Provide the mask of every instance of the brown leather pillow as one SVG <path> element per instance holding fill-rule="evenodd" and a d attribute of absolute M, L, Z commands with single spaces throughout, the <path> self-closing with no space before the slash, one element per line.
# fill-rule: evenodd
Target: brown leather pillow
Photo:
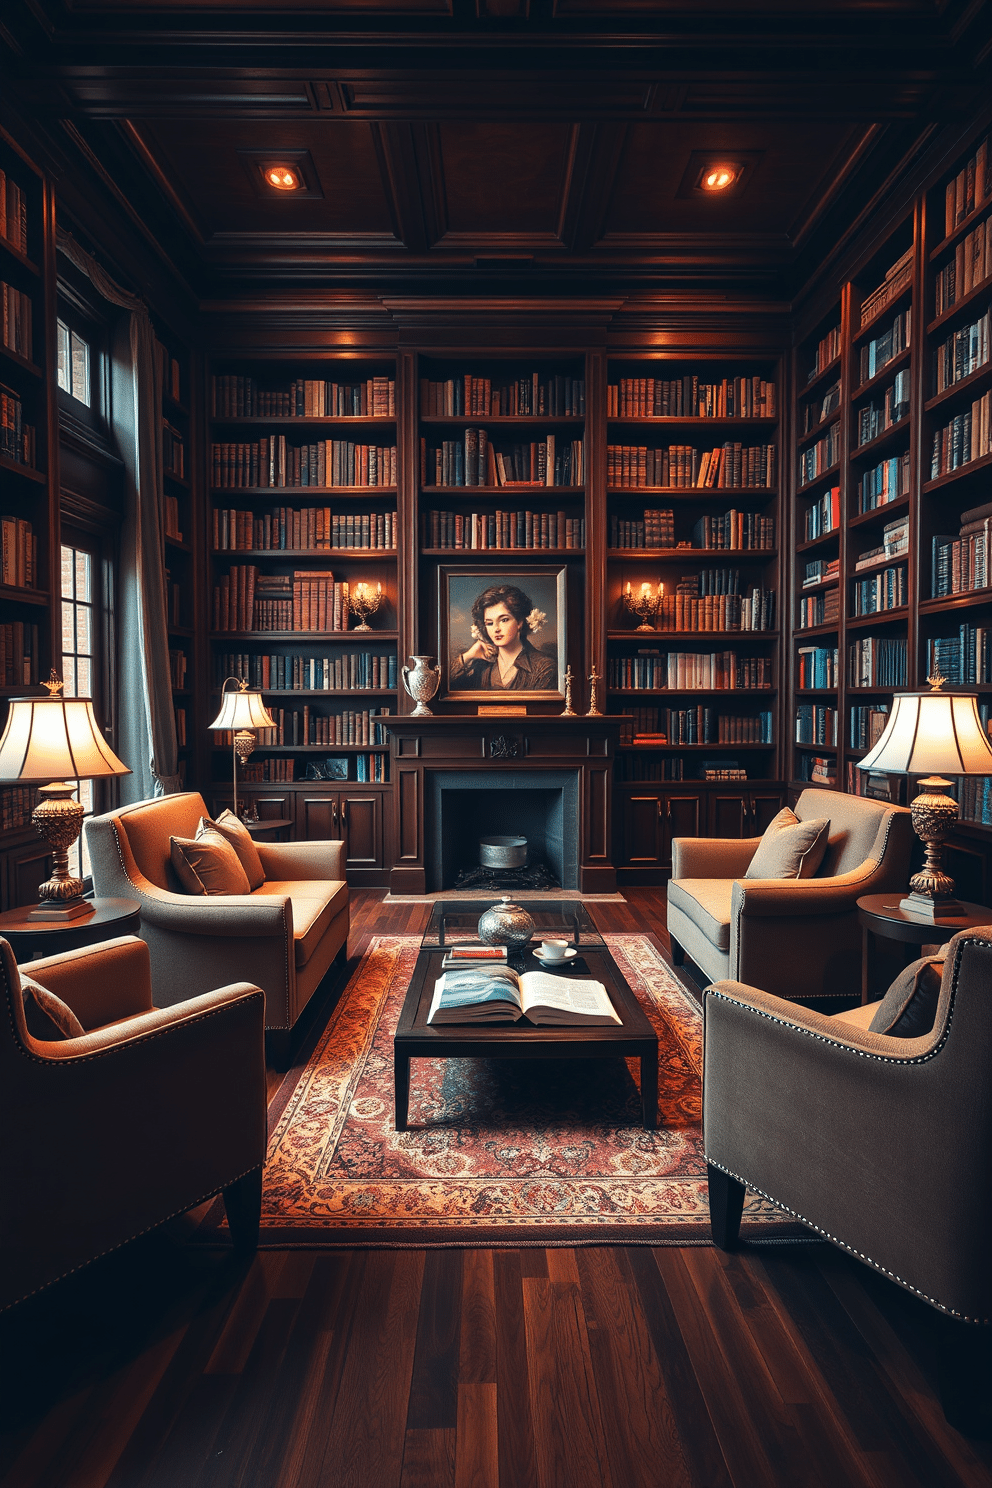
<path fill-rule="evenodd" d="M 827 818 L 801 822 L 789 807 L 784 807 L 769 824 L 744 875 L 744 879 L 805 879 L 813 876 L 823 859 L 827 846 L 830 823 Z"/>
<path fill-rule="evenodd" d="M 201 818 L 197 834 L 198 839 L 206 830 L 216 831 L 230 843 L 238 857 L 247 877 L 250 890 L 254 891 L 265 882 L 265 874 L 257 848 L 247 828 L 231 811 L 225 810 L 216 820 Z"/>
<path fill-rule="evenodd" d="M 947 947 L 942 947 L 939 952 L 912 962 L 895 978 L 878 1007 L 869 1025 L 869 1031 L 905 1038 L 917 1037 L 929 1033 L 934 1025 Z"/>
<path fill-rule="evenodd" d="M 72 1009 L 53 993 L 30 978 L 22 975 L 22 993 L 26 1025 L 31 1036 L 42 1041 L 53 1041 L 82 1036 L 85 1031 Z"/>
<path fill-rule="evenodd" d="M 248 879 L 233 846 L 219 833 L 209 829 L 193 839 L 170 837 L 170 850 L 172 866 L 185 892 L 194 895 L 214 896 L 250 893 Z"/>

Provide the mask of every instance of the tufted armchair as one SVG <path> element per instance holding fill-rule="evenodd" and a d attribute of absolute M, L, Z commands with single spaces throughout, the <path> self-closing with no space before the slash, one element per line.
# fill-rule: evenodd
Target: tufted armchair
<path fill-rule="evenodd" d="M 992 1109 L 988 1097 L 992 1044 L 992 926 L 960 932 L 951 939 L 944 965 L 935 1019 L 928 1034 L 899 1038 L 867 1029 L 877 1003 L 827 1017 L 735 981 L 718 981 L 704 995 L 703 1137 L 708 1168 L 714 1243 L 726 1249 L 735 1243 L 746 1188 L 762 1193 L 841 1247 L 945 1314 L 944 1402 L 948 1420 L 968 1426 L 980 1408 L 987 1383 L 977 1366 L 992 1324 L 992 1276 L 988 1252 L 992 1213 Z"/>
<path fill-rule="evenodd" d="M 138 899 L 141 906 L 141 937 L 149 946 L 156 999 L 165 1005 L 235 978 L 251 981 L 265 991 L 265 1028 L 286 1034 L 294 1024 L 339 952 L 346 949 L 349 926 L 348 887 L 344 879 L 342 842 L 257 843 L 267 880 L 251 894 L 202 897 L 181 892 L 170 859 L 170 836 L 194 838 L 200 817 L 210 815 L 200 794 L 188 792 L 134 804 L 88 820 L 84 826 L 96 895 Z"/>
<path fill-rule="evenodd" d="M 668 886 L 668 927 L 676 966 L 688 954 L 712 982 L 730 977 L 787 998 L 860 996 L 862 939 L 855 903 L 860 896 L 904 889 L 908 879 L 912 841 L 910 812 L 904 807 L 833 791 L 806 789 L 793 808 L 800 821 L 828 818 L 830 822 L 828 847 L 816 875 L 800 880 L 743 878 L 761 839 L 676 838 L 673 843 L 673 876 Z"/>
<path fill-rule="evenodd" d="M 0 938 L 0 994 L 4 1007 L 0 1040 L 0 1121 L 6 1137 L 0 1149 L 0 1309 L 8 1307 L 151 1228 L 222 1191 L 235 1244 L 249 1249 L 257 1242 L 266 1131 L 266 1096 L 262 994 L 256 986 L 235 983 L 162 1009 L 153 1007 L 148 947 L 132 936 L 29 962 L 30 977 L 67 1005 L 83 1028 L 82 1035 L 40 1038 L 28 1032 L 20 974 L 9 944 Z"/>

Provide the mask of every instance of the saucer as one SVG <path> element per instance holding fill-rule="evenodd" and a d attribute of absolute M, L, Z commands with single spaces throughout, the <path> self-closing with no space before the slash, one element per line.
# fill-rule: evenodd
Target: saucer
<path fill-rule="evenodd" d="M 575 958 L 578 954 L 578 950 L 575 946 L 567 948 L 563 956 L 553 960 L 541 958 L 540 947 L 536 947 L 532 949 L 532 954 L 539 960 L 540 964 L 546 968 L 551 969 Z"/>

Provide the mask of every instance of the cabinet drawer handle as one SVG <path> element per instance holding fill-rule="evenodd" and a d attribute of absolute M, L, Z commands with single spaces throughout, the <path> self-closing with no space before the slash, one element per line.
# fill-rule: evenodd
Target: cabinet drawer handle
<path fill-rule="evenodd" d="M 332 804 L 332 824 L 336 827 L 338 824 L 338 805 L 336 800 Z"/>

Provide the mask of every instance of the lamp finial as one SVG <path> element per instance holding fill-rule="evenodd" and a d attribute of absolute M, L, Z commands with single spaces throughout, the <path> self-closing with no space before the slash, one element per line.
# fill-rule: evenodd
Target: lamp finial
<path fill-rule="evenodd" d="M 50 679 L 42 684 L 48 691 L 51 698 L 59 698 L 62 692 L 65 683 L 58 677 L 54 667 L 51 670 Z"/>
<path fill-rule="evenodd" d="M 947 678 L 941 674 L 939 670 L 935 667 L 933 673 L 927 678 L 927 682 L 935 693 L 946 683 Z"/>

